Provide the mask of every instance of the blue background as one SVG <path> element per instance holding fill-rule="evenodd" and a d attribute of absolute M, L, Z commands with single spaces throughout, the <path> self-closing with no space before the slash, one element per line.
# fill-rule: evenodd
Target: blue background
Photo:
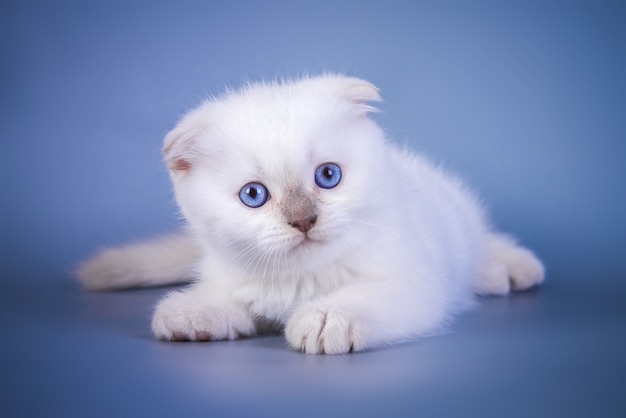
<path fill-rule="evenodd" d="M 626 8 L 618 1 L 328 1 L 306 2 L 270 1 L 8 1 L 0 4 L 0 181 L 2 201 L 0 208 L 0 306 L 4 331 L 1 409 L 13 416 L 80 416 L 88 412 L 104 416 L 165 413 L 270 413 L 318 414 L 338 411 L 368 414 L 480 410 L 483 417 L 515 403 L 520 416 L 555 413 L 616 415 L 626 407 L 618 388 L 626 377 L 624 322 L 626 223 Z M 160 152 L 162 138 L 182 114 L 210 95 L 244 82 L 327 71 L 367 78 L 382 89 L 382 114 L 375 116 L 393 139 L 425 154 L 466 179 L 488 204 L 495 224 L 535 250 L 548 266 L 548 283 L 539 291 L 502 299 L 487 299 L 477 312 L 460 321 L 453 335 L 356 356 L 316 359 L 288 352 L 279 337 L 218 344 L 166 344 L 153 341 L 147 331 L 150 312 L 162 289 L 113 294 L 86 294 L 73 283 L 69 273 L 75 264 L 101 247 L 161 234 L 180 226 Z M 197 388 L 216 388 L 196 397 Z"/>

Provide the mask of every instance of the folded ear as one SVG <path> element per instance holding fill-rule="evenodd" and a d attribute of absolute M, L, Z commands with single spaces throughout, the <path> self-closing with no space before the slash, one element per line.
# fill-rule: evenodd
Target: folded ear
<path fill-rule="evenodd" d="M 177 127 L 169 132 L 164 139 L 164 145 L 162 150 L 167 168 L 171 171 L 181 172 L 185 172 L 191 169 L 194 158 L 194 139 L 198 132 L 183 129 Z"/>
<path fill-rule="evenodd" d="M 199 159 L 202 153 L 197 144 L 197 140 L 199 136 L 206 132 L 207 128 L 206 116 L 204 113 L 203 105 L 187 115 L 180 121 L 176 127 L 165 136 L 164 143 L 162 150 L 167 168 L 173 173 L 179 173 L 188 172 Z"/>
<path fill-rule="evenodd" d="M 379 94 L 379 89 L 371 83 L 361 79 L 349 77 L 342 77 L 340 93 L 346 99 L 352 103 L 359 105 L 366 105 L 371 102 L 380 102 L 382 100 Z"/>

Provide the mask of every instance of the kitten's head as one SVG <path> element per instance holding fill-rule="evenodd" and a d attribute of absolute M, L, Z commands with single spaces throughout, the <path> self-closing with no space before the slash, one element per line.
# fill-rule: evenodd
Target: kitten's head
<path fill-rule="evenodd" d="M 367 103 L 380 100 L 377 90 L 373 85 L 359 79 L 330 75 L 281 83 L 248 85 L 239 91 L 230 91 L 222 97 L 208 101 L 187 115 L 165 139 L 164 153 L 180 208 L 198 237 L 214 250 L 223 251 L 243 268 L 258 272 L 295 267 L 309 269 L 330 262 L 365 241 L 375 239 L 368 225 L 380 204 L 380 191 L 384 182 L 384 134 L 366 115 L 373 110 Z"/>

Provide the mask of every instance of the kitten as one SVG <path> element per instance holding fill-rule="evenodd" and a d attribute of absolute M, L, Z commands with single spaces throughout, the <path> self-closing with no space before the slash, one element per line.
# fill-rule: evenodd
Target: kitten
<path fill-rule="evenodd" d="M 472 306 L 475 294 L 502 294 L 531 287 L 543 281 L 545 269 L 533 253 L 491 229 L 477 199 L 461 182 L 422 158 L 393 146 L 368 114 L 376 109 L 369 104 L 380 100 L 377 88 L 363 80 L 336 75 L 325 75 L 286 82 L 252 84 L 205 103 L 185 116 L 165 138 L 164 153 L 178 204 L 188 223 L 188 231 L 152 242 L 105 250 L 79 267 L 78 276 L 88 289 L 106 289 L 175 283 L 194 277 L 191 287 L 170 293 L 157 305 L 152 322 L 153 333 L 161 340 L 222 340 L 254 335 L 269 323 L 281 325 L 290 347 L 308 353 L 337 354 L 363 350 L 436 332 L 454 315 Z"/>

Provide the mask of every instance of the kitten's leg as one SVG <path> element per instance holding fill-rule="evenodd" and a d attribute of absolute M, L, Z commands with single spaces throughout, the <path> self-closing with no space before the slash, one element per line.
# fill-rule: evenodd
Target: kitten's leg
<path fill-rule="evenodd" d="M 308 354 L 340 354 L 356 351 L 362 351 L 373 347 L 405 340 L 434 331 L 443 322 L 445 309 L 444 298 L 427 288 L 414 290 L 390 281 L 380 281 L 346 286 L 323 298 L 305 304 L 296 309 L 287 323 L 285 330 L 286 339 L 292 348 Z"/>
<path fill-rule="evenodd" d="M 487 244 L 487 252 L 484 262 L 479 268 L 474 285 L 474 291 L 479 294 L 485 294 L 502 295 L 514 290 L 525 290 L 542 282 L 545 276 L 544 267 L 540 260 L 529 250 L 516 244 L 511 238 L 501 234 L 489 234 Z"/>
<path fill-rule="evenodd" d="M 226 296 L 218 297 L 201 282 L 185 290 L 173 292 L 160 301 L 153 316 L 152 329 L 156 337 L 165 340 L 188 341 L 231 340 L 255 334 L 255 326 L 251 315 L 243 305 Z"/>

